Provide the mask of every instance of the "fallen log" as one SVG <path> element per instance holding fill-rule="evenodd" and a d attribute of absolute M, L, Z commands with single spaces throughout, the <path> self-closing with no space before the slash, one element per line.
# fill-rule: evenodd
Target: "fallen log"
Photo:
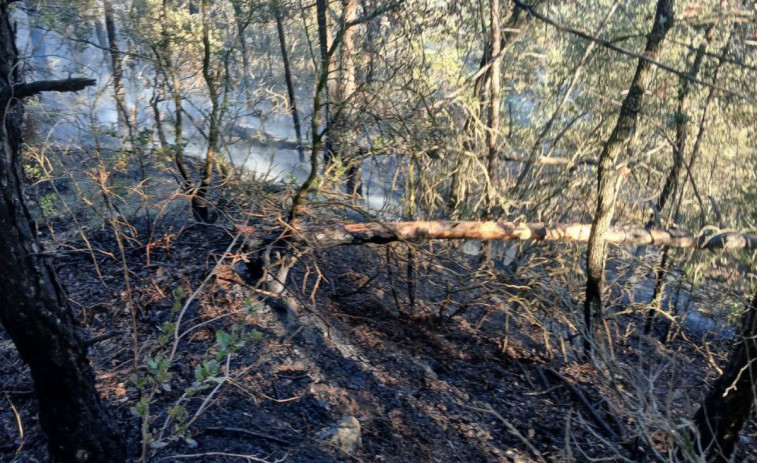
<path fill-rule="evenodd" d="M 591 224 L 531 223 L 460 221 L 415 221 L 411 222 L 390 222 L 346 223 L 305 226 L 295 229 L 298 239 L 314 242 L 323 247 L 372 243 L 381 244 L 399 241 L 447 240 L 467 239 L 482 240 L 523 240 L 569 242 L 588 242 L 591 230 Z M 611 227 L 605 239 L 608 243 L 634 245 L 668 246 L 681 248 L 738 250 L 757 248 L 757 235 L 728 232 L 717 232 L 697 235 L 675 230 L 648 230 L 641 228 Z M 263 232 L 258 228 L 239 224 L 236 229 L 243 235 L 253 236 Z"/>

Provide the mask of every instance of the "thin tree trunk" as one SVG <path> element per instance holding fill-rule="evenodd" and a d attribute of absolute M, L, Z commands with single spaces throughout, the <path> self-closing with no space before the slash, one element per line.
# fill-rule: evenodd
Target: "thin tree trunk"
<path fill-rule="evenodd" d="M 462 154 L 458 154 L 455 166 L 451 175 L 450 195 L 447 203 L 451 220 L 457 220 L 461 218 L 460 206 L 467 193 L 467 185 L 463 177 L 469 162 L 466 155 Z M 466 120 L 463 130 L 463 134 L 467 137 L 464 143 L 466 151 L 476 151 L 476 146 L 475 135 L 471 129 L 475 127 L 477 117 L 469 115 Z M 479 102 L 478 106 L 480 111 L 484 100 L 483 89 L 487 82 L 490 74 L 490 68 L 485 72 L 481 73 L 474 81 L 474 96 Z M 484 49 L 479 65 L 479 71 L 490 65 L 490 55 L 491 47 L 487 45 Z"/>
<path fill-rule="evenodd" d="M 314 107 L 314 119 L 317 111 L 322 113 L 324 124 L 323 134 L 322 138 L 324 150 L 324 162 L 326 165 L 330 164 L 332 155 L 331 144 L 331 138 L 329 133 L 330 113 L 329 105 L 330 101 L 329 76 L 330 72 L 331 60 L 327 55 L 330 47 L 327 15 L 328 17 L 328 4 L 327 0 L 316 0 L 316 9 L 321 66 L 326 66 L 326 69 L 321 69 L 321 74 L 326 76 L 325 86 L 319 99 L 319 103 L 325 107 L 323 109 Z M 321 121 L 315 121 L 318 123 L 312 125 L 317 129 Z M 314 132 L 312 136 L 315 142 L 316 136 Z"/>
<path fill-rule="evenodd" d="M 676 127 L 676 136 L 673 151 L 673 165 L 667 177 L 655 207 L 655 213 L 647 223 L 647 227 L 651 228 L 667 204 L 669 198 L 675 194 L 680 183 L 680 178 L 684 163 L 684 157 L 686 148 L 689 104 L 689 97 L 692 85 L 690 79 L 681 77 L 679 81 L 680 89 L 675 117 Z M 697 49 L 695 57 L 688 75 L 695 78 L 698 74 L 709 43 L 712 39 L 714 32 L 714 27 L 710 26 L 705 33 L 705 40 Z"/>
<path fill-rule="evenodd" d="M 242 59 L 242 66 L 243 70 L 242 83 L 245 93 L 246 105 L 252 108 L 254 99 L 253 89 L 251 79 L 252 72 L 246 38 L 246 31 L 250 23 L 254 9 L 250 5 L 246 15 L 242 8 L 245 3 L 240 1 L 231 1 L 234 12 L 234 16 L 237 29 L 237 38 L 240 48 L 240 52 Z"/>
<path fill-rule="evenodd" d="M 103 0 L 106 29 L 112 68 L 112 78 L 114 93 L 114 99 L 116 104 L 118 133 L 121 144 L 127 149 L 133 148 L 134 135 L 133 128 L 130 119 L 129 110 L 126 101 L 126 94 L 123 79 L 123 68 L 121 52 L 120 52 L 114 18 L 114 13 L 110 0 Z"/>
<path fill-rule="evenodd" d="M 321 111 L 327 106 L 322 103 L 327 96 L 328 79 L 331 68 L 332 57 L 349 28 L 371 20 L 386 10 L 377 9 L 361 18 L 350 23 L 338 30 L 332 44 L 326 49 L 323 45 L 325 29 L 320 26 L 323 18 L 319 18 L 319 33 L 321 39 L 321 52 L 322 60 L 319 72 L 319 76 L 316 81 L 316 88 L 314 93 L 313 114 L 311 121 L 312 145 L 310 157 L 311 169 L 309 175 L 292 198 L 292 205 L 288 219 L 290 224 L 295 225 L 303 212 L 304 202 L 318 176 L 319 166 L 319 154 L 324 145 L 324 139 L 327 135 L 327 128 L 319 130 Z M 319 7 L 319 16 L 321 12 L 326 13 L 320 10 L 321 6 L 325 7 L 325 0 L 317 0 Z"/>
<path fill-rule="evenodd" d="M 676 126 L 676 137 L 673 149 L 673 164 L 664 184 L 653 213 L 645 227 L 651 229 L 659 219 L 670 197 L 674 195 L 678 188 L 686 150 L 689 97 L 691 88 L 691 81 L 681 77 L 677 108 L 675 116 Z M 655 283 L 651 301 L 651 306 L 646 315 L 644 330 L 644 334 L 650 334 L 656 313 L 662 309 L 662 285 L 669 262 L 669 248 L 663 246 L 660 264 L 655 274 Z M 694 78 L 698 75 L 707 47 L 711 40 L 714 32 L 714 26 L 710 26 L 705 33 L 705 41 L 701 43 L 696 52 L 689 74 Z"/>
<path fill-rule="evenodd" d="M 182 99 L 181 95 L 182 87 L 179 72 L 173 60 L 173 54 L 172 39 L 169 32 L 171 25 L 171 18 L 169 14 L 169 0 L 162 0 L 161 17 L 160 21 L 161 27 L 161 45 L 155 48 L 156 64 L 165 77 L 167 85 L 171 92 L 174 106 L 174 142 L 171 147 L 175 164 L 181 176 L 181 186 L 183 191 L 190 192 L 193 188 L 193 183 L 189 172 L 184 162 L 183 122 Z"/>
<path fill-rule="evenodd" d="M 289 104 L 298 145 L 299 161 L 303 164 L 306 160 L 304 149 L 302 142 L 301 125 L 297 108 L 296 101 L 295 92 L 286 42 L 285 32 L 283 26 L 283 21 L 278 3 L 274 7 L 274 11 L 283 63 L 284 64 L 285 76 L 289 100 Z"/>
<path fill-rule="evenodd" d="M 460 207 L 468 189 L 464 176 L 468 163 L 465 155 L 459 155 L 451 175 L 450 197 L 447 203 L 451 218 L 456 219 L 460 218 Z M 494 46 L 487 42 L 484 47 L 478 70 L 473 80 L 474 84 L 474 96 L 478 102 L 479 113 L 483 112 L 488 95 L 487 88 L 493 67 L 501 56 L 497 56 L 495 61 L 492 60 L 491 50 Z M 520 30 L 528 19 L 521 8 L 515 6 L 507 22 L 507 32 L 500 31 L 499 54 L 519 36 Z M 463 131 L 467 135 L 472 133 L 479 115 L 470 115 L 466 120 Z M 474 133 L 465 143 L 466 151 L 478 151 Z"/>
<path fill-rule="evenodd" d="M 500 59 L 496 57 L 500 55 L 501 39 L 500 16 L 500 5 L 499 0 L 490 0 L 490 27 L 491 31 L 490 42 L 491 47 L 490 56 L 495 57 L 490 72 L 488 105 L 489 103 L 488 128 L 486 135 L 487 145 L 487 171 L 489 179 L 489 184 L 486 190 L 484 219 L 487 220 L 491 217 L 496 195 L 497 169 L 496 161 L 498 136 L 500 121 L 501 77 L 501 68 Z"/>
<path fill-rule="evenodd" d="M 613 218 L 616 198 L 622 179 L 617 171 L 616 162 L 621 152 L 626 149 L 634 134 L 639 113 L 643 103 L 643 95 L 652 76 L 652 66 L 648 61 L 640 59 L 628 93 L 623 102 L 615 128 L 604 146 L 599 158 L 598 177 L 597 204 L 587 251 L 587 273 L 586 296 L 584 307 L 585 339 L 584 347 L 587 352 L 591 351 L 595 321 L 601 320 L 602 315 L 602 292 L 604 287 L 606 250 L 605 237 Z M 658 0 L 652 30 L 648 36 L 644 55 L 655 59 L 659 56 L 664 38 L 673 24 L 674 0 Z"/>
<path fill-rule="evenodd" d="M 196 218 L 200 221 L 206 222 L 210 220 L 210 216 L 207 198 L 208 191 L 212 183 L 213 168 L 215 163 L 215 152 L 219 137 L 219 117 L 220 111 L 218 90 L 211 66 L 210 22 L 210 16 L 208 10 L 208 0 L 201 0 L 203 58 L 202 73 L 208 90 L 211 103 L 211 111 L 209 119 L 208 138 L 208 146 L 206 152 L 202 178 L 199 186 L 192 199 L 192 208 Z"/>
<path fill-rule="evenodd" d="M 733 35 L 731 33 L 723 49 L 717 65 L 713 73 L 713 81 L 705 101 L 699 125 L 699 131 L 693 147 L 690 159 L 686 169 L 689 182 L 683 182 L 679 193 L 673 220 L 678 223 L 680 213 L 681 205 L 687 191 L 687 187 L 690 182 L 693 185 L 694 180 L 691 174 L 692 170 L 698 159 L 701 149 L 701 144 L 705 133 L 709 125 L 709 113 L 715 94 L 718 81 L 722 67 L 730 50 Z"/>
<path fill-rule="evenodd" d="M 53 267 L 44 257 L 32 226 L 32 220 L 24 202 L 21 158 L 23 107 L 20 98 L 24 88 L 15 86 L 22 84 L 14 33 L 10 23 L 7 0 L 0 0 L 0 122 L 0 225 L 0 321 L 16 346 L 22 359 L 29 365 L 38 401 L 41 428 L 48 434 L 49 459 L 53 462 L 121 462 L 126 460 L 125 441 L 114 420 L 96 390 L 94 373 L 90 365 L 80 331 L 57 280 Z M 79 79 L 73 90 L 79 90 L 95 82 Z M 31 84 L 24 89 L 28 95 L 35 86 Z"/>
<path fill-rule="evenodd" d="M 168 143 L 163 126 L 162 116 L 160 108 L 160 104 L 162 100 L 160 96 L 159 90 L 161 86 L 160 82 L 158 78 L 159 74 L 156 72 L 154 77 L 153 86 L 153 93 L 150 101 L 150 105 L 152 109 L 155 123 L 155 130 L 158 136 L 161 149 L 165 151 L 168 147 Z"/>
<path fill-rule="evenodd" d="M 347 165 L 347 193 L 362 196 L 362 159 L 357 138 L 356 122 L 352 108 L 355 103 L 354 98 L 357 89 L 356 78 L 355 53 L 355 27 L 347 28 L 347 24 L 355 20 L 357 16 L 358 0 L 342 0 L 342 27 L 346 29 L 342 37 L 338 76 L 334 101 L 336 109 L 333 142 L 332 149 L 336 151 Z"/>
<path fill-rule="evenodd" d="M 573 91 L 581 76 L 584 67 L 597 43 L 591 41 L 587 46 L 581 58 L 573 71 L 572 76 L 561 98 L 551 116 L 533 144 L 525 164 L 514 185 L 512 190 L 522 198 L 526 196 L 528 190 L 524 188 L 520 188 L 533 166 L 539 159 L 538 153 L 542 152 L 542 142 L 549 133 L 556 122 L 560 119 L 564 107 L 572 96 Z M 619 0 L 615 0 L 610 7 L 603 20 L 594 33 L 595 36 L 599 36 L 616 10 L 618 5 Z M 550 147 L 550 151 L 554 149 L 555 143 L 553 140 Z M 540 159 L 552 159 L 548 156 Z"/>

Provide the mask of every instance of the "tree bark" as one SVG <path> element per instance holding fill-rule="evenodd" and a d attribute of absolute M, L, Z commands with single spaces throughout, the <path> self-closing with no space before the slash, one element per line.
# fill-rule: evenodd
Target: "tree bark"
<path fill-rule="evenodd" d="M 0 250 L 0 320 L 13 341 L 21 357 L 30 367 L 39 406 L 40 424 L 48 436 L 49 457 L 51 462 L 120 462 L 126 459 L 125 442 L 114 420 L 96 391 L 94 374 L 86 355 L 86 348 L 71 309 L 67 305 L 51 264 L 43 256 L 31 223 L 31 218 L 23 200 L 23 178 L 20 153 L 23 115 L 22 101 L 13 94 L 14 86 L 22 83 L 13 31 L 10 24 L 7 0 L 0 0 L 0 122 Z"/>
<path fill-rule="evenodd" d="M 757 294 L 755 294 L 750 306 L 743 317 L 741 337 L 723 373 L 708 392 L 700 408 L 694 416 L 694 421 L 697 431 L 697 453 L 701 454 L 707 463 L 725 463 L 729 461 L 739 440 L 739 433 L 752 414 L 756 397 L 757 371 L 752 364 L 757 356 Z"/>
<path fill-rule="evenodd" d="M 686 148 L 689 98 L 692 83 L 686 78 L 680 78 L 680 87 L 676 114 L 674 115 L 676 123 L 676 137 L 673 149 L 673 164 L 664 184 L 652 215 L 647 223 L 646 228 L 651 229 L 655 224 L 660 222 L 660 217 L 670 197 L 674 196 L 679 187 L 681 173 L 685 162 L 684 157 Z M 645 317 L 644 334 L 650 334 L 656 313 L 662 309 L 662 285 L 669 263 L 669 251 L 668 247 L 663 247 L 659 266 L 655 274 L 655 283 L 651 301 L 651 307 Z M 710 26 L 705 33 L 705 39 L 697 49 L 689 74 L 694 78 L 698 75 L 707 47 L 711 40 L 714 32 L 714 26 Z"/>
<path fill-rule="evenodd" d="M 340 158 L 347 168 L 347 176 L 346 187 L 349 194 L 362 195 L 362 171 L 361 166 L 362 160 L 360 156 L 357 140 L 356 122 L 353 116 L 354 95 L 357 89 L 355 59 L 355 28 L 346 26 L 357 18 L 358 0 L 342 0 L 341 26 L 344 30 L 341 41 L 338 45 L 340 48 L 337 77 L 332 98 L 332 119 L 330 123 L 330 140 L 332 153 Z"/>
<path fill-rule="evenodd" d="M 529 18 L 518 5 L 513 9 L 507 22 L 506 32 L 499 32 L 500 41 L 499 46 L 495 47 L 488 42 L 485 44 L 477 72 L 468 79 L 473 81 L 474 86 L 473 95 L 478 104 L 478 111 L 483 112 L 485 103 L 490 92 L 487 91 L 487 84 L 489 83 L 493 67 L 499 63 L 503 50 L 513 42 L 520 34 L 520 30 Z M 451 218 L 456 220 L 460 218 L 460 208 L 467 193 L 468 187 L 463 175 L 469 161 L 465 155 L 459 155 L 451 175 L 450 197 L 447 203 Z M 465 123 L 463 131 L 468 135 L 475 126 L 478 115 L 469 115 Z M 477 151 L 475 136 L 471 136 L 466 143 L 466 150 Z M 495 48 L 499 50 L 497 54 L 493 56 L 490 51 Z M 462 87 L 451 93 L 456 94 L 465 89 Z"/>
<path fill-rule="evenodd" d="M 496 194 L 497 164 L 496 165 L 498 136 L 500 121 L 501 74 L 501 59 L 493 58 L 489 83 L 489 100 L 488 129 L 486 134 L 487 146 L 487 171 L 489 179 L 489 184 L 486 189 L 485 202 L 486 210 L 483 219 L 488 220 L 491 216 Z M 490 56 L 495 57 L 499 56 L 501 47 L 500 6 L 499 0 L 490 0 L 490 26 L 491 32 L 490 41 L 491 47 Z"/>
<path fill-rule="evenodd" d="M 446 240 L 468 239 L 483 240 L 522 240 L 565 242 L 588 242 L 592 231 L 592 224 L 487 222 L 471 221 L 412 221 L 408 222 L 389 222 L 347 223 L 318 226 L 302 226 L 295 224 L 294 230 L 303 240 L 312 239 L 324 246 L 334 246 L 370 243 L 383 244 L 398 241 Z M 712 250 L 720 249 L 727 250 L 757 249 L 757 235 L 725 232 L 704 235 L 696 235 L 676 230 L 651 230 L 636 228 L 609 227 L 604 236 L 605 243 L 632 245 L 649 245 Z M 247 235 L 256 235 L 264 231 L 251 227 L 239 225 L 238 231 Z M 287 235 L 281 230 L 276 233 L 265 232 L 267 235 L 280 237 Z"/>
<path fill-rule="evenodd" d="M 203 55 L 202 74 L 207 87 L 211 104 L 211 110 L 209 118 L 208 137 L 203 172 L 199 187 L 192 197 L 192 210 L 197 220 L 203 222 L 212 221 L 207 200 L 208 191 L 212 183 L 212 177 L 215 160 L 215 151 L 218 143 L 220 132 L 219 122 L 220 109 L 219 94 L 215 77 L 211 68 L 210 17 L 208 10 L 208 0 L 202 0 L 201 3 Z"/>
<path fill-rule="evenodd" d="M 130 119 L 128 106 L 126 100 L 126 94 L 123 82 L 123 66 L 121 53 L 119 48 L 113 9 L 110 0 L 104 0 L 103 3 L 106 29 L 112 68 L 112 79 L 117 115 L 117 128 L 121 144 L 127 149 L 132 148 L 134 137 L 134 129 Z"/>
<path fill-rule="evenodd" d="M 322 113 L 324 124 L 322 139 L 324 150 L 324 162 L 327 166 L 331 161 L 332 152 L 331 147 L 331 138 L 329 133 L 330 115 L 330 96 L 329 80 L 331 61 L 332 61 L 328 55 L 328 51 L 330 47 L 329 39 L 328 20 L 328 4 L 327 0 L 316 0 L 316 11 L 318 30 L 319 47 L 321 62 L 321 74 L 326 80 L 320 96 L 316 95 L 319 99 L 319 103 L 323 105 L 323 109 L 314 107 L 314 119 L 317 111 Z M 320 122 L 316 120 L 312 125 L 317 129 Z M 312 136 L 314 140 L 313 145 L 315 145 L 315 140 L 316 136 L 314 131 Z"/>
<path fill-rule="evenodd" d="M 241 80 L 244 88 L 244 92 L 246 101 L 245 104 L 252 109 L 254 98 L 253 88 L 251 79 L 252 71 L 246 39 L 246 31 L 251 21 L 252 15 L 254 10 L 252 6 L 243 1 L 238 0 L 231 3 L 234 13 L 234 17 L 237 29 L 237 36 L 240 48 L 240 52 L 242 60 L 242 69 L 243 75 Z M 248 7 L 247 12 L 243 11 L 243 5 Z"/>
<path fill-rule="evenodd" d="M 169 28 L 172 26 L 169 11 L 169 0 L 162 0 L 161 9 L 161 40 L 160 55 L 157 61 L 158 65 L 162 66 L 167 82 L 170 81 L 170 89 L 172 94 L 174 106 L 174 132 L 175 136 L 172 148 L 174 157 L 174 161 L 182 179 L 182 188 L 185 192 L 189 192 L 194 188 L 191 176 L 184 161 L 183 121 L 182 98 L 182 86 L 177 62 L 175 65 L 173 58 L 173 52 L 172 39 L 169 33 Z"/>
<path fill-rule="evenodd" d="M 614 129 L 604 146 L 599 158 L 598 177 L 597 204 L 587 251 L 587 273 L 586 296 L 584 307 L 585 339 L 585 348 L 588 353 L 591 349 L 595 322 L 602 318 L 602 293 L 604 286 L 604 271 L 606 254 L 605 237 L 613 218 L 616 198 L 622 179 L 618 172 L 616 163 L 621 152 L 626 149 L 634 134 L 639 113 L 643 103 L 643 96 L 652 76 L 652 66 L 649 61 L 640 59 L 628 93 L 624 100 Z M 673 11 L 674 0 L 658 0 L 652 30 L 648 36 L 644 55 L 657 59 L 662 48 L 662 43 L 673 22 Z"/>
<path fill-rule="evenodd" d="M 292 116 L 294 128 L 297 140 L 297 146 L 300 162 L 304 163 L 306 160 L 304 149 L 302 142 L 301 125 L 296 103 L 296 99 L 288 51 L 286 43 L 286 38 L 283 26 L 283 20 L 279 5 L 275 3 L 274 10 L 280 46 L 285 73 L 289 102 L 290 111 Z"/>

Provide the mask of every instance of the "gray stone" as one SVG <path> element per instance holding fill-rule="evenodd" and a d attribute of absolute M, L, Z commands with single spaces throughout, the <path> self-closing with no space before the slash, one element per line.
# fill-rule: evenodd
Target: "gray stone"
<path fill-rule="evenodd" d="M 334 425 L 320 431 L 315 435 L 319 438 L 333 445 L 341 451 L 347 454 L 354 454 L 362 446 L 361 427 L 359 420 L 352 416 L 346 416 Z"/>

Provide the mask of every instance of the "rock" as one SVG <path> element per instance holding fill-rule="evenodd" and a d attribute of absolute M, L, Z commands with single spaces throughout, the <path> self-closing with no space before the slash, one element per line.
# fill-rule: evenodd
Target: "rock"
<path fill-rule="evenodd" d="M 315 435 L 319 438 L 335 446 L 342 452 L 352 455 L 362 446 L 361 427 L 359 420 L 352 416 L 346 416 L 334 425 L 320 431 Z"/>

